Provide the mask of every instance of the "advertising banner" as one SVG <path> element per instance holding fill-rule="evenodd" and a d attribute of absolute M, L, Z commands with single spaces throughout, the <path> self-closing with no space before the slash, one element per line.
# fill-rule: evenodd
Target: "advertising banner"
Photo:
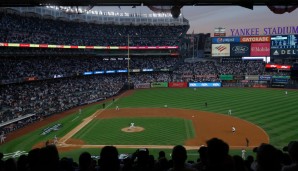
<path fill-rule="evenodd" d="M 214 57 L 229 56 L 230 56 L 230 44 L 212 44 L 212 56 Z"/>
<path fill-rule="evenodd" d="M 150 83 L 139 83 L 141 84 L 136 84 L 135 83 L 134 88 L 138 89 L 145 88 L 150 88 Z"/>
<path fill-rule="evenodd" d="M 38 77 L 34 76 L 30 77 L 28 77 L 24 78 L 24 81 L 33 81 L 38 80 Z"/>
<path fill-rule="evenodd" d="M 259 80 L 259 75 L 246 75 L 245 78 L 247 80 Z"/>
<path fill-rule="evenodd" d="M 271 39 L 270 40 L 270 36 L 242 36 L 244 37 L 240 37 L 240 42 L 246 43 L 250 43 L 251 41 L 251 43 L 256 42 L 266 42 L 270 43 Z"/>
<path fill-rule="evenodd" d="M 166 82 L 153 82 L 155 83 L 151 83 L 151 88 L 155 88 L 168 87 L 168 83 Z"/>
<path fill-rule="evenodd" d="M 106 70 L 107 75 L 108 74 L 117 72 L 114 70 Z"/>
<path fill-rule="evenodd" d="M 290 76 L 272 76 L 272 78 L 279 78 L 290 79 Z"/>
<path fill-rule="evenodd" d="M 212 40 L 212 44 L 216 44 L 227 43 L 235 43 L 240 42 L 240 37 L 213 37 Z"/>
<path fill-rule="evenodd" d="M 171 70 L 167 68 L 164 68 L 160 69 L 160 71 L 169 71 Z"/>
<path fill-rule="evenodd" d="M 233 80 L 233 75 L 221 75 L 218 77 L 222 80 Z"/>
<path fill-rule="evenodd" d="M 285 83 L 272 83 L 271 86 L 273 88 L 284 88 L 285 87 Z"/>
<path fill-rule="evenodd" d="M 234 44 L 230 44 L 230 56 L 250 56 L 250 44 L 248 43 L 232 43 Z"/>
<path fill-rule="evenodd" d="M 271 36 L 271 49 L 298 49 L 298 35 L 280 35 L 278 36 Z"/>
<path fill-rule="evenodd" d="M 273 77 L 272 82 L 277 83 L 287 83 L 288 81 L 288 79 L 284 78 L 274 78 Z"/>
<path fill-rule="evenodd" d="M 291 68 L 291 66 L 289 65 L 285 65 L 271 64 L 266 64 L 265 68 L 268 69 L 275 69 L 286 70 L 290 70 Z"/>
<path fill-rule="evenodd" d="M 131 72 L 140 72 L 140 69 L 132 69 Z"/>
<path fill-rule="evenodd" d="M 142 69 L 143 72 L 152 72 L 154 70 L 152 69 Z"/>
<path fill-rule="evenodd" d="M 273 76 L 267 75 L 260 75 L 259 78 L 260 81 L 270 81 L 272 77 Z"/>
<path fill-rule="evenodd" d="M 128 46 L 89 46 L 71 45 L 45 45 L 47 46 L 40 44 L 20 43 L 10 43 L 0 42 L 0 46 L 17 47 L 43 48 L 62 48 L 81 49 L 112 49 L 110 50 L 117 49 L 130 49 L 143 50 L 147 50 L 154 49 L 152 50 L 159 49 L 177 49 L 180 47 L 176 46 Z"/>
<path fill-rule="evenodd" d="M 201 83 L 202 82 L 198 83 L 200 82 L 189 82 L 189 87 L 191 88 L 206 87 L 221 87 L 221 83 L 219 82 L 215 82 L 211 83 L 209 82 L 203 83 L 205 82 Z"/>
<path fill-rule="evenodd" d="M 92 75 L 94 73 L 92 72 L 84 72 L 83 75 Z"/>
<path fill-rule="evenodd" d="M 243 75 L 234 75 L 234 80 L 245 80 L 245 76 Z"/>
<path fill-rule="evenodd" d="M 117 73 L 127 73 L 129 71 L 127 70 L 116 70 Z"/>
<path fill-rule="evenodd" d="M 94 74 L 104 74 L 104 71 L 94 71 Z"/>
<path fill-rule="evenodd" d="M 271 49 L 271 55 L 272 57 L 276 56 L 283 57 L 289 57 L 287 56 L 297 57 L 298 55 L 298 49 Z"/>
<path fill-rule="evenodd" d="M 187 86 L 187 82 L 169 82 L 168 87 L 173 88 L 186 88 Z"/>
<path fill-rule="evenodd" d="M 270 43 L 251 43 L 251 49 L 250 56 L 270 56 Z"/>

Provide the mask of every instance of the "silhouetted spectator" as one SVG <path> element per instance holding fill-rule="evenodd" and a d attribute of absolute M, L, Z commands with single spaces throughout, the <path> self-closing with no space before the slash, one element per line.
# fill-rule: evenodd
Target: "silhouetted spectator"
<path fill-rule="evenodd" d="M 203 171 L 207 170 L 208 157 L 208 153 L 207 149 L 208 151 L 207 147 L 202 146 L 198 151 L 199 153 L 199 161 L 192 166 L 194 168 L 198 170 L 199 171 Z"/>
<path fill-rule="evenodd" d="M 207 141 L 208 155 L 208 161 L 207 170 L 210 171 L 219 171 L 217 170 L 226 171 L 233 171 L 234 169 L 234 165 L 231 155 L 230 157 L 228 153 L 229 151 L 229 145 L 220 139 L 216 138 L 213 138 Z"/>
<path fill-rule="evenodd" d="M 100 154 L 99 165 L 99 171 L 117 171 L 121 170 L 120 163 L 120 161 L 118 157 L 118 151 L 116 147 L 112 146 L 106 146 L 104 147 L 103 147 Z"/>
<path fill-rule="evenodd" d="M 79 161 L 79 171 L 92 171 L 92 166 L 91 168 L 92 163 L 92 159 L 90 153 L 88 152 L 84 152 L 80 154 Z"/>
<path fill-rule="evenodd" d="M 28 156 L 26 155 L 22 155 L 18 158 L 17 163 L 17 170 L 20 171 L 27 171 L 28 169 Z"/>
<path fill-rule="evenodd" d="M 297 171 L 298 169 L 298 141 L 291 141 L 288 145 L 285 150 L 288 151 L 289 154 L 292 160 L 292 164 L 289 166 L 284 166 L 282 169 L 282 171 Z"/>
<path fill-rule="evenodd" d="M 195 169 L 188 167 L 187 168 L 185 161 L 186 163 L 187 157 L 187 152 L 184 146 L 180 145 L 178 145 L 173 148 L 172 153 L 173 167 L 168 170 L 171 171 L 195 171 Z"/>
<path fill-rule="evenodd" d="M 257 155 L 256 157 L 257 165 L 256 167 L 257 171 L 280 171 L 281 169 L 281 157 L 277 149 L 273 146 L 272 145 L 263 143 L 263 144 L 260 145 L 257 150 Z"/>
<path fill-rule="evenodd" d="M 17 164 L 14 158 L 10 158 L 4 161 L 4 171 L 17 171 Z"/>
<path fill-rule="evenodd" d="M 45 171 L 56 171 L 60 170 L 59 159 L 59 154 L 57 149 L 55 145 L 49 145 L 40 149 L 39 156 L 40 164 L 40 168 L 38 169 Z"/>

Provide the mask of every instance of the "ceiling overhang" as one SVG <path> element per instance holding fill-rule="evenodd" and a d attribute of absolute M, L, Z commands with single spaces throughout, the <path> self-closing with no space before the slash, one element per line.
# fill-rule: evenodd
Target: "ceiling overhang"
<path fill-rule="evenodd" d="M 45 5 L 50 4 L 48 5 L 71 6 L 84 6 L 88 5 L 99 6 L 139 6 L 143 5 L 150 6 L 154 5 L 165 6 L 170 6 L 168 5 L 176 6 L 174 5 L 183 6 L 206 6 L 229 5 L 238 5 L 248 7 L 259 5 L 298 5 L 298 0 L 1 0 L 0 6 L 37 6 L 42 4 Z"/>

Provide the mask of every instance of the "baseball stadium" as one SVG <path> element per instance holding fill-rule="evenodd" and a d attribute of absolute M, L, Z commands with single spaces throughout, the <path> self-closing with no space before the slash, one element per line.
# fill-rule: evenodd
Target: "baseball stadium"
<path fill-rule="evenodd" d="M 189 21 L 181 15 L 173 18 L 171 14 L 161 13 L 145 14 L 115 13 L 94 10 L 90 7 L 84 9 L 49 6 L 39 7 L 8 7 L 0 8 L 0 69 L 0 120 L 0 147 L 1 157 L 0 170 L 8 171 L 13 170 L 63 170 L 67 171 L 82 170 L 85 166 L 90 170 L 162 171 L 181 167 L 201 171 L 225 170 L 236 171 L 279 171 L 297 167 L 298 139 L 297 125 L 298 87 L 298 35 L 294 34 L 246 36 L 229 37 L 224 35 L 198 34 L 187 34 L 190 27 Z M 80 14 L 73 11 L 78 9 Z M 113 154 L 117 158 L 115 163 Z"/>

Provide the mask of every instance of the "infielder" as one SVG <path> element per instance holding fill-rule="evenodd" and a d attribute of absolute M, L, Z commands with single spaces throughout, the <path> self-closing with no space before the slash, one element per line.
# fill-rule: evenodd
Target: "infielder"
<path fill-rule="evenodd" d="M 116 106 L 116 110 L 119 110 L 119 106 Z"/>
<path fill-rule="evenodd" d="M 235 133 L 236 131 L 236 129 L 233 125 L 232 127 L 232 133 Z"/>

